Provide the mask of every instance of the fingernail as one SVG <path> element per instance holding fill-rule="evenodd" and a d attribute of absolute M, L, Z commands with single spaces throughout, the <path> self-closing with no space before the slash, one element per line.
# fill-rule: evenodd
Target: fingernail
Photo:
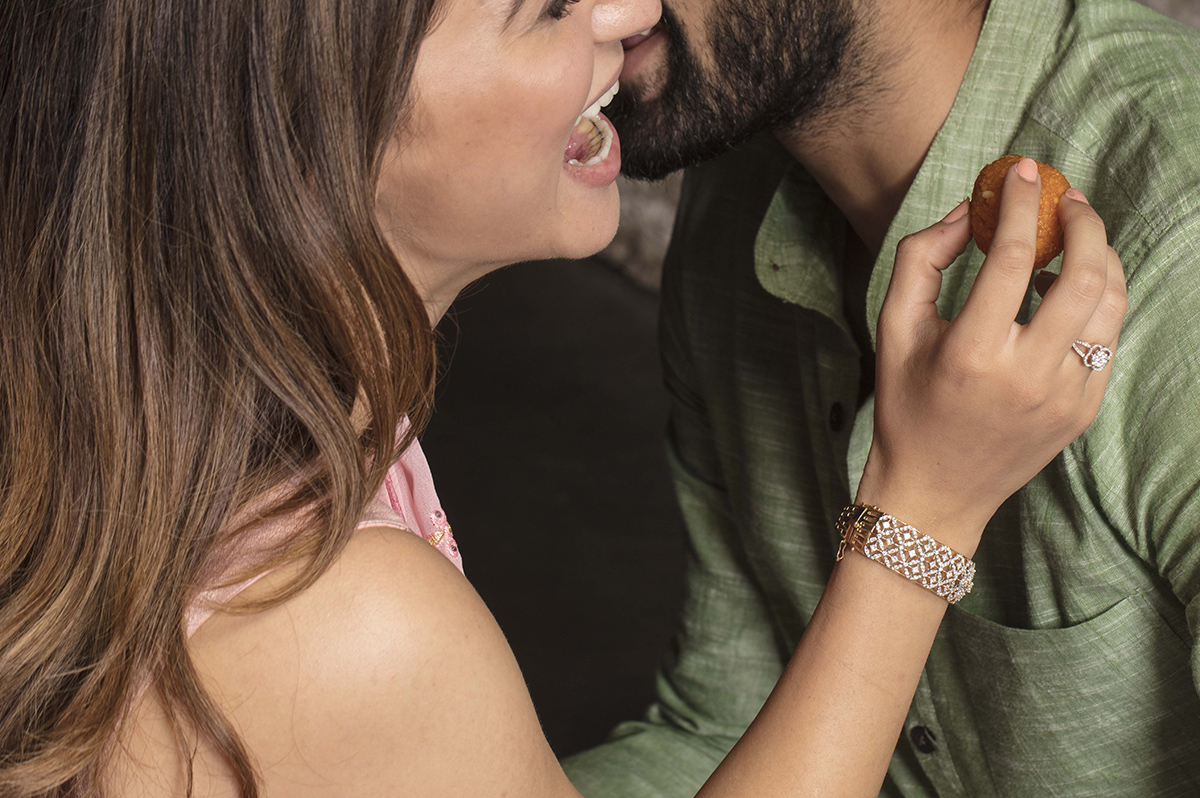
<path fill-rule="evenodd" d="M 1020 177 L 1028 182 L 1036 182 L 1038 175 L 1038 170 L 1036 162 L 1029 158 L 1024 158 L 1017 164 L 1017 172 Z"/>
<path fill-rule="evenodd" d="M 942 221 L 943 224 L 950 224 L 958 221 L 966 214 L 969 207 L 969 201 L 964 200 L 945 216 Z"/>
<path fill-rule="evenodd" d="M 1077 201 L 1090 205 L 1085 195 L 1079 190 L 1075 188 L 1071 188 L 1065 192 L 1065 196 Z"/>

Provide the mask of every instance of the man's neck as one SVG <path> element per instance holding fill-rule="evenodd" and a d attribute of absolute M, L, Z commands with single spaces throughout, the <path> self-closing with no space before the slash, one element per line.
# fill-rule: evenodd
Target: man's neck
<path fill-rule="evenodd" d="M 974 11 L 965 3 L 919 0 L 882 0 L 876 4 L 872 18 L 863 20 L 859 54 L 847 66 L 860 74 L 844 75 L 843 85 L 854 86 L 852 99 L 799 129 L 778 132 L 778 139 L 815 179 L 829 197 L 837 204 L 872 256 L 879 254 L 889 225 L 899 209 L 934 138 L 950 111 L 975 48 L 987 6 L 981 2 Z"/>

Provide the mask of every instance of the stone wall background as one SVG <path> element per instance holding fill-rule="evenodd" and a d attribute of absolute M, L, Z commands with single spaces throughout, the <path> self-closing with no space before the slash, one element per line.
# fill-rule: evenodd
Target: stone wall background
<path fill-rule="evenodd" d="M 661 265 L 667 246 L 678 200 L 681 175 L 677 174 L 662 182 L 648 183 L 619 179 L 622 201 L 619 230 L 613 243 L 598 256 L 624 273 L 637 284 L 649 290 L 657 291 L 661 274 Z M 1146 5 L 1187 24 L 1200 28 L 1200 0 L 1138 0 Z"/>

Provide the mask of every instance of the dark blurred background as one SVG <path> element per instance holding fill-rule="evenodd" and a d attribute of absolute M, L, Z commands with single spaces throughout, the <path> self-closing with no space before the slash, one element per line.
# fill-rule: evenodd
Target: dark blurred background
<path fill-rule="evenodd" d="M 598 261 L 523 264 L 495 273 L 463 294 L 439 328 L 445 339 L 441 361 L 450 367 L 439 385 L 437 411 L 422 440 L 442 501 L 463 554 L 464 570 L 504 630 L 524 673 L 550 743 L 560 757 L 598 743 L 617 722 L 641 715 L 651 697 L 654 670 L 669 640 L 682 594 L 682 527 L 670 488 L 662 442 L 666 411 L 656 348 L 657 295 Z"/>
<path fill-rule="evenodd" d="M 654 671 L 666 651 L 682 599 L 683 551 L 682 527 L 669 482 L 661 443 L 667 404 L 661 388 L 656 337 L 657 281 L 678 194 L 678 178 L 659 184 L 622 184 L 622 224 L 614 244 L 596 259 L 524 264 L 494 273 L 464 293 L 440 326 L 443 365 L 450 365 L 439 386 L 437 412 L 422 440 L 445 508 L 463 552 L 465 572 L 494 613 L 522 667 L 551 746 L 562 757 L 600 742 L 617 722 L 641 715 L 652 696 Z M 1142 0 L 1146 4 L 1189 24 L 1200 26 L 1200 0 Z"/>

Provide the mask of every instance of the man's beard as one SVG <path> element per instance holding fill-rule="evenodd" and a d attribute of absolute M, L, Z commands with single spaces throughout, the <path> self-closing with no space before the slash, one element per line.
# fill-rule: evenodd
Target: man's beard
<path fill-rule="evenodd" d="M 803 127 L 848 103 L 851 92 L 848 63 L 859 51 L 856 37 L 860 32 L 849 0 L 716 0 L 709 32 L 716 73 L 705 70 L 688 45 L 679 21 L 665 4 L 660 28 L 667 39 L 667 74 L 658 98 L 643 102 L 637 87 L 624 85 L 606 112 L 621 133 L 623 173 L 632 178 L 654 180 L 722 154 L 766 129 Z"/>

